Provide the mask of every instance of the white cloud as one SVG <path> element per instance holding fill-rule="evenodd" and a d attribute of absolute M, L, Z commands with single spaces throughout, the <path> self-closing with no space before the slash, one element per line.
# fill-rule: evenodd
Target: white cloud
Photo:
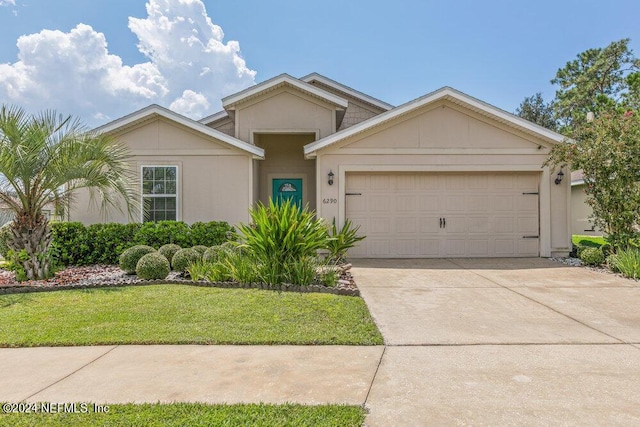
<path fill-rule="evenodd" d="M 150 61 L 131 66 L 125 65 L 120 57 L 109 53 L 105 36 L 86 24 L 79 24 L 69 32 L 45 30 L 18 38 L 18 61 L 0 65 L 0 103 L 19 104 L 32 111 L 53 108 L 61 112 L 79 115 L 92 126 L 121 116 L 152 103 L 157 103 L 194 118 L 200 118 L 218 108 L 222 97 L 254 84 L 255 71 L 249 69 L 241 56 L 238 41 L 225 42 L 223 30 L 211 21 L 201 0 L 149 0 L 146 6 L 148 15 L 145 19 L 129 18 L 129 27 L 139 38 L 138 48 Z"/>
<path fill-rule="evenodd" d="M 16 6 L 16 1 L 14 0 L 0 0 L 0 6 Z"/>

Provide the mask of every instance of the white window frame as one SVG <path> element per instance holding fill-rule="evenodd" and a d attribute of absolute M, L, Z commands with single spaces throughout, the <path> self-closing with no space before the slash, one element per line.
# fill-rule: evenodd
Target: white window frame
<path fill-rule="evenodd" d="M 175 221 L 181 221 L 180 188 L 180 167 L 176 164 L 140 164 L 140 192 L 141 198 L 140 221 L 144 223 L 145 212 L 144 201 L 144 197 L 170 197 L 175 196 L 176 200 L 176 216 Z M 144 194 L 144 168 L 158 168 L 160 167 L 164 168 L 171 167 L 175 168 L 176 184 L 176 191 L 175 195 L 169 194 Z"/>

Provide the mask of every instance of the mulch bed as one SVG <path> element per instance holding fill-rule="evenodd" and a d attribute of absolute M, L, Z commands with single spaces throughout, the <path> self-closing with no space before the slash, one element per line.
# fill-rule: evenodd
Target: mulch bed
<path fill-rule="evenodd" d="M 70 266 L 56 273 L 54 277 L 47 280 L 16 282 L 14 272 L 0 269 L 0 294 L 9 294 L 35 292 L 42 292 L 62 290 L 146 285 L 161 284 L 177 284 L 206 287 L 233 288 L 249 288 L 282 291 L 327 293 L 339 295 L 360 296 L 359 291 L 348 268 L 343 271 L 338 285 L 334 287 L 316 285 L 304 286 L 288 284 L 276 285 L 269 285 L 261 283 L 253 284 L 246 284 L 231 282 L 216 282 L 194 281 L 172 271 L 167 279 L 159 280 L 142 280 L 133 275 L 128 275 L 117 266 L 109 265 L 95 265 L 93 266 Z"/>

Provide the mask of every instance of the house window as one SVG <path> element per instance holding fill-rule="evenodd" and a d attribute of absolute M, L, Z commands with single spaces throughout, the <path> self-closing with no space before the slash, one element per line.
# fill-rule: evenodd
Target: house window
<path fill-rule="evenodd" d="M 177 220 L 177 166 L 142 166 L 142 191 L 143 213 L 142 221 L 146 222 L 154 222 L 164 220 Z"/>

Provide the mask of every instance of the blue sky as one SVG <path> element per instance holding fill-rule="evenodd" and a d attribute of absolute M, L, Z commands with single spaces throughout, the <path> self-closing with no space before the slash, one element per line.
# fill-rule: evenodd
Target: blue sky
<path fill-rule="evenodd" d="M 628 37 L 636 54 L 640 56 L 640 2 L 634 0 L 593 1 L 589 0 L 483 1 L 462 0 L 452 1 L 272 0 L 223 1 L 203 0 L 0 0 L 0 103 L 19 104 L 33 111 L 49 108 L 78 115 L 91 125 L 98 125 L 155 102 L 195 118 L 219 111 L 221 97 L 284 72 L 298 77 L 315 71 L 397 106 L 447 84 L 503 109 L 513 112 L 523 98 L 541 90 L 546 99 L 552 99 L 555 89 L 549 82 L 556 70 L 582 51 Z M 16 44 L 19 37 L 28 35 L 20 48 Z M 173 21 L 170 31 L 164 25 Z"/>

